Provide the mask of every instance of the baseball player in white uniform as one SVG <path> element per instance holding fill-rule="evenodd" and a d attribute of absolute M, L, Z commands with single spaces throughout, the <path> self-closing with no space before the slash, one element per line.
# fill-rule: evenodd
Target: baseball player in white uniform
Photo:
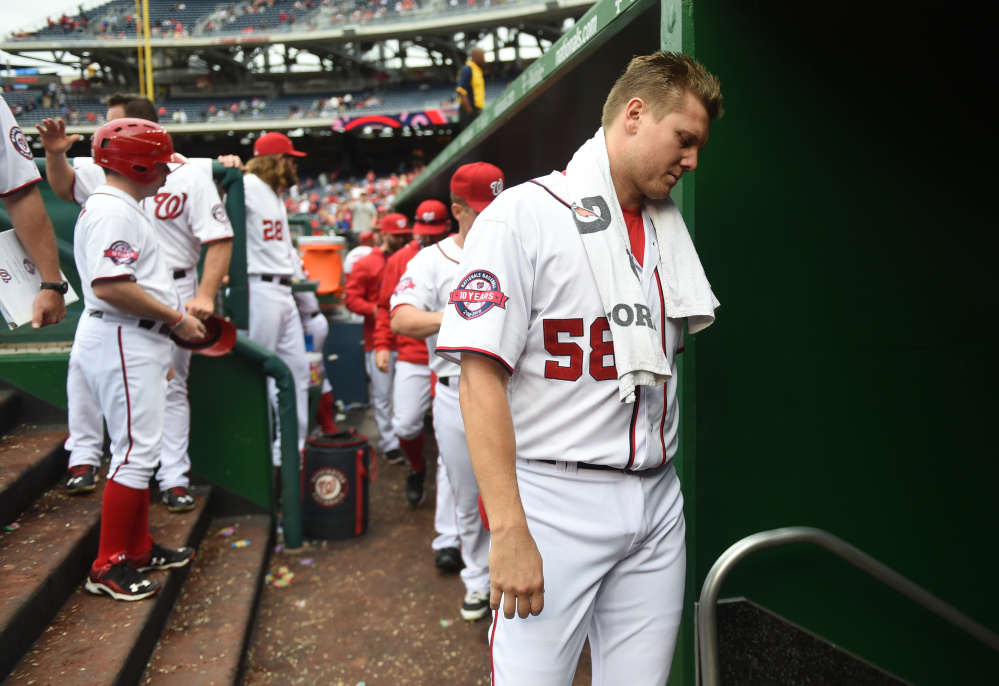
<path fill-rule="evenodd" d="M 308 428 L 308 404 L 309 368 L 306 356 L 303 327 L 291 288 L 291 279 L 298 270 L 299 258 L 292 244 L 286 209 L 279 193 L 297 183 L 297 165 L 294 160 L 306 154 L 295 150 L 291 140 L 281 132 L 270 132 L 257 138 L 254 147 L 254 157 L 248 162 L 244 183 L 246 215 L 247 267 L 249 282 L 249 337 L 274 352 L 287 365 L 295 380 L 299 451 L 303 450 Z M 272 408 L 277 408 L 277 387 L 273 379 L 267 379 Z M 279 430 L 273 446 L 273 463 L 280 466 L 281 460 Z"/>
<path fill-rule="evenodd" d="M 304 334 L 312 337 L 313 351 L 322 352 L 329 332 L 329 321 L 321 310 L 317 294 L 311 291 L 292 292 L 299 312 Z M 338 430 L 335 421 L 333 390 L 330 380 L 324 375 L 321 388 L 321 394 L 316 415 L 316 421 L 319 428 L 325 435 L 337 434 Z M 307 278 L 300 259 L 297 264 L 298 268 L 296 276 L 303 279 Z"/>
<path fill-rule="evenodd" d="M 351 274 L 354 265 L 357 261 L 371 253 L 376 243 L 377 239 L 375 232 L 368 230 L 360 233 L 358 238 L 360 245 L 350 250 L 343 259 L 343 273 L 348 276 Z"/>
<path fill-rule="evenodd" d="M 435 566 L 445 571 L 460 571 L 465 565 L 461 551 L 461 543 L 458 532 L 454 499 L 447 473 L 447 467 L 442 457 L 438 442 L 438 452 L 435 497 L 435 528 L 437 535 L 433 540 L 431 546 L 435 554 Z M 449 232 L 451 223 L 446 206 L 438 200 L 426 200 L 418 206 L 413 229 L 414 236 L 430 246 L 444 238 Z M 430 395 L 431 388 L 417 380 L 412 389 L 413 394 L 420 398 Z M 400 278 L 399 282 L 406 291 L 412 282 Z M 417 411 L 425 413 L 426 407 L 417 405 Z M 428 371 L 432 361 L 428 352 Z M 391 321 L 390 328 L 395 332 Z M 392 307 L 392 298 L 388 307 Z M 436 384 L 435 380 L 430 382 Z"/>
<path fill-rule="evenodd" d="M 213 314 L 216 293 L 228 269 L 232 248 L 233 231 L 213 181 L 206 171 L 192 165 L 183 165 L 168 176 L 165 184 L 155 195 L 140 202 L 155 230 L 167 268 L 188 313 L 203 320 Z M 182 512 L 195 508 L 194 498 L 188 493 L 190 464 L 188 452 L 190 432 L 190 408 L 188 385 L 192 351 L 173 344 L 171 354 L 173 373 L 168 385 L 161 463 L 156 475 L 163 500 L 171 512 Z M 80 371 L 77 357 L 71 354 L 67 383 L 70 436 L 65 447 L 70 451 L 67 488 L 71 494 L 93 491 L 103 448 L 103 429 L 99 410 Z M 76 159 L 71 168 L 65 153 L 79 136 L 66 137 L 64 122 L 47 119 L 39 125 L 47 155 L 47 175 L 54 190 L 60 198 L 81 204 L 105 181 L 104 169 L 86 159 Z M 144 96 L 114 95 L 108 101 L 107 121 L 129 116 L 156 122 L 158 117 L 154 105 Z M 197 267 L 203 245 L 207 247 L 203 277 L 199 286 Z"/>
<path fill-rule="evenodd" d="M 88 198 L 76 224 L 73 254 L 80 272 L 85 306 L 73 345 L 83 376 L 107 423 L 111 441 L 112 462 L 103 501 L 99 550 L 86 582 L 88 592 L 105 593 L 118 600 L 139 600 L 155 593 L 161 584 L 143 577 L 141 571 L 184 566 L 194 555 L 193 548 L 169 549 L 152 542 L 148 526 L 148 482 L 159 462 L 170 363 L 170 330 L 183 339 L 200 339 L 206 332 L 200 320 L 185 313 L 152 225 L 138 201 L 153 196 L 166 180 L 168 163 L 187 162 L 174 152 L 171 138 L 159 125 L 142 119 L 121 118 L 101 126 L 92 137 L 95 162 L 106 169 L 107 181 Z"/>
<path fill-rule="evenodd" d="M 462 246 L 476 216 L 489 205 L 502 190 L 505 178 L 500 169 L 488 163 L 478 162 L 460 167 L 451 179 L 452 212 L 459 224 L 459 232 L 421 251 L 410 261 L 391 301 L 393 332 L 417 338 L 426 338 L 428 349 L 435 350 L 441 321 L 462 256 Z M 446 465 L 447 483 L 438 483 L 438 487 L 449 486 L 453 495 L 458 532 L 465 567 L 460 573 L 466 589 L 461 609 L 462 618 L 475 621 L 488 614 L 490 589 L 488 564 L 489 536 L 480 517 L 478 504 L 479 490 L 469 457 L 459 405 L 458 390 L 460 367 L 432 354 L 429 365 L 437 377 L 433 410 L 434 428 L 442 462 Z M 414 233 L 418 235 L 435 227 L 420 221 L 428 211 L 433 216 L 436 208 L 427 204 L 443 205 L 437 201 L 427 201 L 418 208 Z"/>
<path fill-rule="evenodd" d="M 17 236 L 38 269 L 42 280 L 41 288 L 34 301 L 33 308 L 32 327 L 36 328 L 61 321 L 66 313 L 64 297 L 69 285 L 63 282 L 59 269 L 58 252 L 54 232 L 44 206 L 37 184 L 41 179 L 27 140 L 6 103 L 0 96 L 0 188 L 0 198 L 11 219 Z"/>
<path fill-rule="evenodd" d="M 670 191 L 684 173 L 693 171 L 721 105 L 720 84 L 699 64 L 685 55 L 662 52 L 634 59 L 606 99 L 601 130 L 581 147 L 563 171 L 508 189 L 478 217 L 470 233 L 439 334 L 437 353 L 461 363 L 460 400 L 469 450 L 491 531 L 491 607 L 496 611 L 490 635 L 494 684 L 569 685 L 585 638 L 590 638 L 594 686 L 625 684 L 660 686 L 667 682 L 681 615 L 685 570 L 683 500 L 672 460 L 677 446 L 676 354 L 682 349 L 684 323 L 693 333 L 712 322 L 716 303 Z"/>

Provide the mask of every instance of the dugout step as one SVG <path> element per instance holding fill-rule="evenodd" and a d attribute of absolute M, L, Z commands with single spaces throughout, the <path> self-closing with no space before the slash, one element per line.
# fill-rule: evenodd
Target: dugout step
<path fill-rule="evenodd" d="M 57 614 L 64 603 L 75 591 L 86 574 L 96 554 L 99 537 L 99 522 L 105 481 L 102 476 L 94 492 L 84 496 L 70 496 L 60 487 L 51 489 L 24 511 L 17 522 L 17 530 L 0 532 L 0 567 L 5 589 L 0 601 L 0 679 L 6 676 Z M 0 451 L 1 460 L 7 451 Z"/>
<path fill-rule="evenodd" d="M 843 684 L 854 686 L 912 686 L 906 682 L 821 637 L 746 599 L 739 598 L 719 601 L 717 608 L 719 676 L 721 684 L 738 684 L 746 686 L 762 686 L 770 684 L 785 684 L 789 686 L 839 686 Z"/>
<path fill-rule="evenodd" d="M 66 472 L 68 457 L 63 445 L 68 435 L 65 426 L 38 426 L 15 420 L 16 425 L 0 439 L 0 528 L 12 524 L 37 499 L 62 479 Z"/>
<path fill-rule="evenodd" d="M 193 683 L 238 685 L 242 681 L 264 578 L 274 542 L 273 518 L 269 513 L 217 518 L 212 520 L 181 594 L 156 647 L 141 683 L 156 686 L 184 686 Z"/>
<path fill-rule="evenodd" d="M 0 391 L 0 435 L 6 435 L 19 419 L 21 410 L 20 394 L 16 390 L 4 389 Z"/>
<path fill-rule="evenodd" d="M 86 569 L 70 577 L 74 589 L 55 617 L 13 669 L 5 684 L 28 683 L 67 683 L 137 684 L 184 583 L 191 565 L 179 569 L 148 572 L 149 577 L 162 582 L 163 588 L 151 599 L 134 602 L 121 602 L 86 592 L 83 587 Z M 209 525 L 211 488 L 191 489 L 196 501 L 196 509 L 183 513 L 169 513 L 162 504 L 151 504 L 149 516 L 150 531 L 155 541 L 169 547 L 199 546 Z M 96 492 L 90 496 L 77 496 L 65 509 L 75 518 L 84 507 L 96 506 L 99 517 L 100 500 Z M 48 543 L 41 536 L 32 538 L 37 556 L 43 557 Z M 96 553 L 96 540 L 83 561 L 87 569 Z M 17 533 L 27 530 L 27 521 Z"/>

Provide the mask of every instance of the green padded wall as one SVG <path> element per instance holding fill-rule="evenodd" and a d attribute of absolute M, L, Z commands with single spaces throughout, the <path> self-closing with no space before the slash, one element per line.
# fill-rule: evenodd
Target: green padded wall
<path fill-rule="evenodd" d="M 992 124 L 978 114 L 975 92 L 986 82 L 984 26 L 961 1 L 944 7 L 915 2 L 892 14 L 856 7 L 782 1 L 745 2 L 694 2 L 697 57 L 722 78 L 727 115 L 716 124 L 696 175 L 697 246 L 722 306 L 717 324 L 697 337 L 696 575 L 698 588 L 715 558 L 736 540 L 755 532 L 788 525 L 815 525 L 847 540 L 999 632 L 996 538 L 999 512 L 992 499 L 999 474 L 987 417 L 996 415 L 996 338 L 995 220 L 984 189 L 993 172 L 987 149 Z M 745 596 L 915 684 L 995 683 L 999 656 L 823 552 L 799 548 L 760 553 L 735 570 L 722 596 Z"/>

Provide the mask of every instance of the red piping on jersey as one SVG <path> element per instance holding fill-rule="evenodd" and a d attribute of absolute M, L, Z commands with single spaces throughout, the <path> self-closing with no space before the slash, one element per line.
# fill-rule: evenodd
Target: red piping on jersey
<path fill-rule="evenodd" d="M 21 185 L 17 188 L 10 190 L 4 193 L 0 193 L 0 197 L 6 197 L 29 187 L 38 183 L 42 180 L 41 177 Z"/>
<path fill-rule="evenodd" d="M 492 353 L 483 350 L 471 348 L 452 348 L 439 346 L 435 349 L 437 350 L 449 353 L 468 353 L 480 355 L 494 360 L 502 365 L 506 369 L 508 373 L 512 375 L 514 370 L 500 357 Z"/>
<path fill-rule="evenodd" d="M 535 184 L 540 187 L 546 191 L 554 198 L 571 210 L 572 207 L 570 203 L 567 202 L 558 196 L 550 189 L 539 182 L 533 179 L 528 182 Z"/>
<path fill-rule="evenodd" d="M 135 276 L 130 274 L 124 274 L 108 277 L 100 277 L 96 278 L 91 281 L 92 286 L 97 283 L 101 282 L 136 281 Z"/>
<path fill-rule="evenodd" d="M 453 258 L 448 255 L 443 250 L 440 246 L 440 243 L 435 244 L 435 245 L 444 257 L 453 262 L 456 264 L 460 264 L 460 261 Z"/>
<path fill-rule="evenodd" d="M 665 305 L 660 276 L 657 267 L 654 272 L 658 287 L 661 311 L 661 324 L 662 346 L 664 354 L 667 354 L 666 349 L 666 335 L 665 337 L 666 318 Z M 667 391 L 668 380 L 663 386 L 663 412 L 659 431 L 662 448 L 662 460 L 659 466 L 663 466 L 666 461 L 666 450 L 664 432 L 667 413 L 668 394 Z"/>
<path fill-rule="evenodd" d="M 200 245 L 210 245 L 221 242 L 226 241 L 233 241 L 234 237 L 230 235 L 229 237 L 225 237 L 213 239 L 207 241 L 203 241 Z"/>
<path fill-rule="evenodd" d="M 114 474 L 108 479 L 113 479 L 124 464 L 128 464 L 130 453 L 133 446 L 133 441 L 131 431 L 131 416 L 130 395 L 128 386 L 126 365 L 124 352 L 122 342 L 122 327 L 118 326 L 117 336 L 121 361 L 121 366 L 126 398 L 127 422 L 127 427 L 129 439 L 129 446 L 124 460 L 116 469 Z"/>
<path fill-rule="evenodd" d="M 490 668 L 491 682 L 492 686 L 496 684 L 493 652 L 496 629 L 500 618 L 498 609 L 493 611 L 493 619 L 489 642 L 490 648 L 489 652 L 490 662 Z"/>

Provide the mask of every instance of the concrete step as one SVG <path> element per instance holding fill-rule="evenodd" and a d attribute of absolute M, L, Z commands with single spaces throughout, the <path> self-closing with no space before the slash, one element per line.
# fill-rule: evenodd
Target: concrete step
<path fill-rule="evenodd" d="M 97 550 L 105 468 L 94 492 L 84 495 L 70 496 L 59 486 L 53 488 L 32 504 L 17 520 L 17 530 L 0 533 L 0 572 L 4 581 L 0 604 L 0 679 L 7 675 L 58 612 L 66 600 L 77 588 L 89 569 Z M 0 450 L 0 462 L 7 454 Z"/>
<path fill-rule="evenodd" d="M 6 434 L 15 424 L 19 420 L 21 409 L 20 394 L 14 390 L 4 389 L 0 391 L 0 435 Z"/>
<path fill-rule="evenodd" d="M 219 518 L 213 519 L 182 591 L 143 677 L 142 683 L 157 686 L 186 686 L 191 683 L 224 685 L 241 683 L 263 581 L 273 543 L 273 517 L 263 514 Z M 232 544 L 249 540 L 247 547 Z M 229 527 L 236 531 L 230 535 Z"/>
<path fill-rule="evenodd" d="M 15 666 L 5 684 L 35 683 L 40 684 L 137 684 L 190 569 L 190 565 L 180 569 L 148 573 L 164 586 L 152 599 L 131 603 L 113 601 L 106 596 L 94 596 L 82 589 L 86 571 L 71 577 L 76 587 L 47 628 Z M 151 505 L 150 528 L 154 540 L 168 547 L 199 546 L 210 521 L 209 501 L 211 496 L 210 488 L 192 490 L 198 507 L 188 513 L 171 514 L 160 504 Z M 30 539 L 43 552 L 47 541 L 40 536 Z M 83 506 L 81 495 L 67 509 L 75 510 Z M 87 567 L 96 554 L 96 543 L 85 559 Z"/>
<path fill-rule="evenodd" d="M 65 425 L 57 426 L 37 426 L 19 422 L 0 439 L 0 526 L 5 526 L 13 522 L 37 499 L 61 479 L 66 471 L 68 456 L 62 445 L 68 435 Z"/>

